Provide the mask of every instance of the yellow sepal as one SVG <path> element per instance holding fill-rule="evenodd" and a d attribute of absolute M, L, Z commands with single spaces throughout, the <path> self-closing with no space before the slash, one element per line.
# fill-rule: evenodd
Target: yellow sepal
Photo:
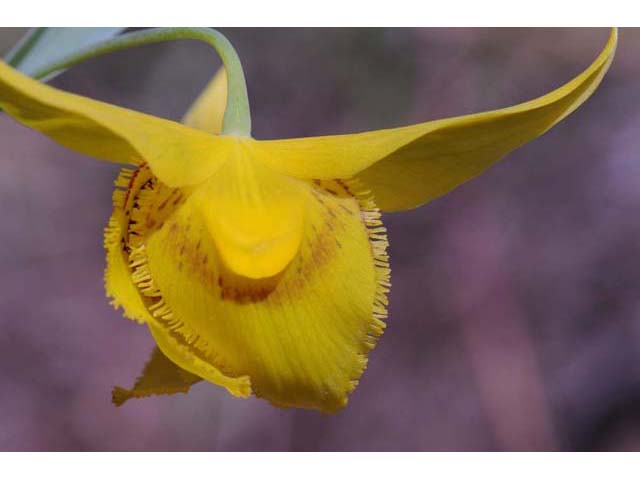
<path fill-rule="evenodd" d="M 443 194 L 478 175 L 506 154 L 541 135 L 563 119 L 581 105 L 597 88 L 612 62 L 617 44 L 617 30 L 612 28 L 608 42 L 596 60 L 584 71 L 570 82 L 546 95 L 525 103 L 499 110 L 418 124 L 400 128 L 345 135 L 251 142 L 252 154 L 271 167 L 283 173 L 300 178 L 348 178 L 356 176 L 371 190 L 380 209 L 388 211 L 396 211 L 415 207 Z"/>
<path fill-rule="evenodd" d="M 66 92 L 41 83 L 22 74 L 0 61 L 0 107 L 17 121 L 46 135 L 61 144 L 76 151 L 107 161 L 135 165 L 146 162 L 156 176 L 169 186 L 176 187 L 197 184 L 210 176 L 226 159 L 234 143 L 233 138 L 205 133 L 174 122 Z"/>
<path fill-rule="evenodd" d="M 223 119 L 226 107 L 227 97 L 227 76 L 224 68 L 220 68 L 215 75 L 192 105 L 183 118 L 182 123 L 193 128 L 210 133 L 219 134 L 222 130 Z"/>

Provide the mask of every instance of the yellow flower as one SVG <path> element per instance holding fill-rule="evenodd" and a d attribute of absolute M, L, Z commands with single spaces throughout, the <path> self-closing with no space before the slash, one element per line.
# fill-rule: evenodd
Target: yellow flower
<path fill-rule="evenodd" d="M 419 206 L 481 173 L 509 152 L 544 133 L 583 103 L 595 91 L 613 59 L 618 34 L 613 29 L 607 45 L 591 66 L 567 84 L 535 100 L 496 111 L 359 134 L 267 141 L 220 134 L 226 95 L 226 77 L 223 72 L 214 79 L 180 124 L 64 92 L 37 82 L 0 63 L 0 107 L 18 121 L 79 152 L 108 161 L 131 165 L 134 169 L 123 168 L 115 186 L 113 214 L 106 230 L 107 267 L 105 281 L 107 293 L 126 316 L 147 325 L 159 348 L 132 390 L 116 388 L 113 399 L 118 404 L 133 396 L 184 391 L 201 378 L 226 388 L 232 395 L 247 397 L 252 393 L 278 406 L 310 408 L 332 413 L 345 406 L 367 363 L 367 355 L 384 329 L 390 278 L 387 239 L 379 211 L 393 212 Z"/>

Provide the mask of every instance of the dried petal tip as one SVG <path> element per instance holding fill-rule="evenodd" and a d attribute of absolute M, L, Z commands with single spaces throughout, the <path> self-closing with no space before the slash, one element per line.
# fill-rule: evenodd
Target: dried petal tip
<path fill-rule="evenodd" d="M 192 385 L 200 381 L 201 378 L 186 371 L 173 363 L 164 355 L 160 349 L 156 347 L 153 351 L 150 359 L 146 365 L 142 374 L 136 381 L 134 385 L 130 390 L 119 386 L 114 387 L 112 391 L 112 401 L 114 405 L 121 406 L 127 401 L 132 398 L 139 398 L 157 395 L 180 393 L 187 393 Z"/>
<path fill-rule="evenodd" d="M 119 407 L 132 397 L 131 392 L 123 387 L 116 386 L 112 390 L 112 402 L 115 406 Z"/>

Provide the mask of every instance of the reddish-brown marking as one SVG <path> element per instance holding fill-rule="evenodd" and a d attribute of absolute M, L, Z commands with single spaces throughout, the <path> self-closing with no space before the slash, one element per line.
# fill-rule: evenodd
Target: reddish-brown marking
<path fill-rule="evenodd" d="M 166 206 L 170 198 L 169 196 L 159 205 L 158 209 L 159 211 L 163 210 Z"/>
<path fill-rule="evenodd" d="M 184 195 L 180 192 L 176 198 L 173 202 L 173 206 L 175 206 L 182 200 L 183 196 Z"/>
<path fill-rule="evenodd" d="M 126 191 L 124 202 L 125 206 L 127 204 L 128 198 L 133 187 L 134 182 L 139 173 L 145 166 L 144 162 L 138 169 L 134 170 L 129 181 L 129 184 Z"/>
<path fill-rule="evenodd" d="M 284 271 L 272 277 L 259 279 L 251 279 L 237 275 L 222 265 L 221 266 L 221 272 L 218 278 L 218 285 L 220 289 L 220 298 L 224 301 L 229 301 L 241 304 L 254 303 L 264 301 L 273 294 L 282 280 Z"/>
<path fill-rule="evenodd" d="M 339 207 L 347 213 L 351 215 L 354 213 L 347 207 L 343 204 L 341 203 L 340 202 Z"/>

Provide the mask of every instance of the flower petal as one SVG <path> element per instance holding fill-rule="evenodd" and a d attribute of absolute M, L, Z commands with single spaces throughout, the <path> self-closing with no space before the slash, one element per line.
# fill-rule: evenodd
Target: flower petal
<path fill-rule="evenodd" d="M 0 108 L 19 122 L 43 133 L 59 143 L 74 150 L 103 160 L 136 165 L 146 162 L 157 176 L 166 184 L 173 187 L 197 184 L 212 174 L 224 161 L 235 142 L 233 138 L 210 135 L 174 122 L 73 94 L 45 85 L 26 76 L 0 61 Z"/>
<path fill-rule="evenodd" d="M 305 182 L 282 175 L 241 154 L 231 159 L 193 193 L 191 203 L 203 219 L 225 266 L 236 274 L 250 278 L 265 278 L 278 274 L 287 266 L 298 250 L 303 234 L 308 189 Z"/>
<path fill-rule="evenodd" d="M 332 412 L 344 406 L 366 365 L 366 353 L 374 346 L 376 337 L 383 331 L 389 271 L 385 250 L 387 244 L 377 211 L 361 212 L 359 203 L 340 182 L 327 189 L 308 183 L 309 196 L 303 240 L 298 253 L 286 269 L 277 276 L 256 280 L 240 276 L 224 268 L 219 259 L 219 251 L 196 201 L 188 200 L 157 230 L 144 240 L 148 272 L 162 299 L 154 315 L 164 325 L 161 332 L 155 331 L 156 338 L 184 338 L 185 347 L 206 353 L 215 367 L 229 376 L 246 375 L 250 377 L 253 392 L 279 406 L 311 408 Z M 180 367 L 193 371 L 186 363 Z"/>
<path fill-rule="evenodd" d="M 182 123 L 190 127 L 210 133 L 216 134 L 220 134 L 222 130 L 223 119 L 226 107 L 227 97 L 227 78 L 225 68 L 220 68 L 212 79 L 192 105 L 183 118 Z"/>
<path fill-rule="evenodd" d="M 227 375 L 215 366 L 215 362 L 203 352 L 190 346 L 186 338 L 175 332 L 167 332 L 163 319 L 155 319 L 147 325 L 158 347 L 169 360 L 183 369 L 191 372 L 199 377 L 212 383 L 223 387 L 233 396 L 244 398 L 250 397 L 251 392 L 251 385 L 250 378 L 246 375 Z"/>
<path fill-rule="evenodd" d="M 126 317 L 141 323 L 146 322 L 152 318 L 149 314 L 143 302 L 139 292 L 132 280 L 128 257 L 124 247 L 124 237 L 127 231 L 129 220 L 124 208 L 127 191 L 132 187 L 132 182 L 135 172 L 123 167 L 115 183 L 116 188 L 113 194 L 113 200 L 114 208 L 104 233 L 104 247 L 106 251 L 106 267 L 104 277 L 105 288 L 107 296 L 112 299 L 111 303 L 116 309 L 121 307 Z"/>
<path fill-rule="evenodd" d="M 108 226 L 105 230 L 105 248 L 107 252 L 106 260 L 107 264 L 104 279 L 107 296 L 112 299 L 111 303 L 116 309 L 121 307 L 126 317 L 141 323 L 147 322 L 150 317 L 140 297 L 138 290 L 132 280 L 129 265 L 121 244 L 122 232 L 119 212 L 114 212 L 109 220 Z"/>
<path fill-rule="evenodd" d="M 479 174 L 509 152 L 541 135 L 576 109 L 594 92 L 611 64 L 617 43 L 617 31 L 613 28 L 608 42 L 594 63 L 570 82 L 546 95 L 525 103 L 500 110 L 424 123 L 406 127 L 358 134 L 269 141 L 251 142 L 253 154 L 271 167 L 289 175 L 301 178 L 347 178 L 356 175 L 371 189 L 378 205 L 382 210 L 393 211 L 416 207 L 447 192 Z"/>
<path fill-rule="evenodd" d="M 135 382 L 134 386 L 130 389 L 117 386 L 112 390 L 112 401 L 116 406 L 120 406 L 128 400 L 132 398 L 140 398 L 155 395 L 181 393 L 187 393 L 192 385 L 202 380 L 201 378 L 179 367 L 166 357 L 157 346 L 153 351 L 150 359 L 146 365 L 141 376 Z"/>
<path fill-rule="evenodd" d="M 146 323 L 158 346 L 172 362 L 183 368 L 187 365 L 192 373 L 226 388 L 233 396 L 248 397 L 251 392 L 249 379 L 245 376 L 234 378 L 225 376 L 201 353 L 185 346 L 186 342 L 178 335 L 168 336 L 162 332 L 162 319 L 157 319 L 150 313 L 149 308 L 157 300 L 141 292 L 142 284 L 146 293 L 155 289 L 146 280 L 145 265 L 140 265 L 138 252 L 140 248 L 137 230 L 144 227 L 139 217 L 135 217 L 136 205 L 142 202 L 140 196 L 153 177 L 148 167 L 144 166 L 135 171 L 123 169 L 115 183 L 116 189 L 113 196 L 114 210 L 105 232 L 105 247 L 107 251 L 107 266 L 105 274 L 105 287 L 114 307 L 122 307 L 126 316 L 137 321 Z M 156 215 L 161 213 L 159 208 Z"/>

